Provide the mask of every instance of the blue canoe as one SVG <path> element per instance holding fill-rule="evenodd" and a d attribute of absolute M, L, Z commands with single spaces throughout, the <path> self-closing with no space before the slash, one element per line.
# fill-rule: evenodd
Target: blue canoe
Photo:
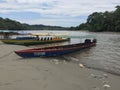
<path fill-rule="evenodd" d="M 38 57 L 42 57 L 40 56 L 44 57 L 42 56 L 49 57 L 62 55 L 76 51 L 86 48 L 91 47 L 96 45 L 96 39 L 94 39 L 91 41 L 90 39 L 86 39 L 84 43 L 73 44 L 69 45 L 56 46 L 52 47 L 37 48 L 31 49 L 21 50 L 15 51 L 16 54 L 24 58 Z"/>

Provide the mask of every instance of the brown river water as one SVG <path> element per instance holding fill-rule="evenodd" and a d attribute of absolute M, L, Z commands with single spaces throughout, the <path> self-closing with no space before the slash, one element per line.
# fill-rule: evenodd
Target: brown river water
<path fill-rule="evenodd" d="M 94 69 L 100 70 L 111 73 L 116 75 L 120 75 L 120 33 L 108 32 L 93 33 L 91 32 L 74 31 L 28 31 L 26 32 L 39 33 L 37 32 L 42 33 L 47 32 L 48 34 L 48 32 L 64 34 L 67 33 L 69 33 L 74 36 L 77 36 L 89 34 L 95 35 L 97 39 L 97 45 L 94 47 L 89 48 L 76 52 L 75 52 L 61 56 L 57 57 L 53 57 L 49 58 L 50 60 L 54 59 L 61 60 L 65 60 L 74 64 L 78 64 L 81 63 L 85 65 L 86 67 Z M 71 41 L 67 42 L 57 43 L 48 44 L 44 45 L 30 46 L 31 47 L 40 47 L 57 45 L 66 44 L 77 43 L 81 42 L 81 39 L 79 38 L 71 38 Z"/>
<path fill-rule="evenodd" d="M 65 55 L 57 57 L 49 58 L 51 59 L 66 60 L 71 62 L 75 64 L 77 64 L 81 63 L 85 65 L 86 67 L 94 69 L 100 70 L 111 73 L 111 74 L 120 75 L 120 33 L 108 32 L 95 33 L 89 32 L 73 31 L 52 31 L 50 32 L 57 33 L 69 33 L 74 36 L 77 36 L 90 34 L 95 35 L 97 39 L 97 45 L 95 47 L 89 48 L 76 52 L 75 52 Z M 81 39 L 79 38 L 71 38 L 71 41 L 70 42 L 58 43 L 49 44 L 46 46 L 57 45 L 66 44 L 77 43 L 81 42 Z M 51 31 L 47 31 L 45 32 L 49 32 Z M 43 30 L 42 32 L 44 32 Z M 44 44 L 43 46 L 45 46 Z"/>

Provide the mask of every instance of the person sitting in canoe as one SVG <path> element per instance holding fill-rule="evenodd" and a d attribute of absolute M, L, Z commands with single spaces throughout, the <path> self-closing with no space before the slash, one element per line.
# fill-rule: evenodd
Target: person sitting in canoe
<path fill-rule="evenodd" d="M 39 40 L 39 35 L 36 35 L 36 40 Z"/>

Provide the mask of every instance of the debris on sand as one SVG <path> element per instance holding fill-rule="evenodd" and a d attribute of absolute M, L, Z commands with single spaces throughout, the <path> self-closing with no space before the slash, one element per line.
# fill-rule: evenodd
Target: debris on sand
<path fill-rule="evenodd" d="M 84 65 L 80 63 L 79 66 L 80 68 L 84 68 Z"/>
<path fill-rule="evenodd" d="M 93 90 L 100 90 L 100 88 L 98 87 L 93 87 Z"/>
<path fill-rule="evenodd" d="M 108 81 L 103 81 L 103 84 L 108 84 L 110 82 Z"/>
<path fill-rule="evenodd" d="M 109 88 L 111 86 L 108 84 L 104 84 L 103 87 L 105 89 Z"/>
<path fill-rule="evenodd" d="M 108 78 L 108 75 L 107 74 L 103 74 L 104 77 L 107 78 Z"/>
<path fill-rule="evenodd" d="M 55 63 L 55 64 L 59 64 L 59 60 L 55 59 L 51 61 Z"/>
<path fill-rule="evenodd" d="M 97 78 L 97 75 L 93 74 L 89 75 L 94 78 Z"/>

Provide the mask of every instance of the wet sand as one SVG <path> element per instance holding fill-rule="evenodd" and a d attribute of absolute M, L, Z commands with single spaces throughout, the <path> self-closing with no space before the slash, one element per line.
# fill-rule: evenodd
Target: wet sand
<path fill-rule="evenodd" d="M 18 56 L 13 52 L 16 50 L 27 49 L 28 47 L 16 45 L 14 45 L 0 44 L 0 90 L 119 90 L 120 88 L 120 84 L 119 86 L 120 80 L 120 76 L 117 76 L 107 73 L 86 68 L 87 67 L 80 68 L 79 64 L 71 63 L 73 62 L 63 61 L 64 60 L 59 61 L 54 58 L 31 58 L 25 59 Z"/>

